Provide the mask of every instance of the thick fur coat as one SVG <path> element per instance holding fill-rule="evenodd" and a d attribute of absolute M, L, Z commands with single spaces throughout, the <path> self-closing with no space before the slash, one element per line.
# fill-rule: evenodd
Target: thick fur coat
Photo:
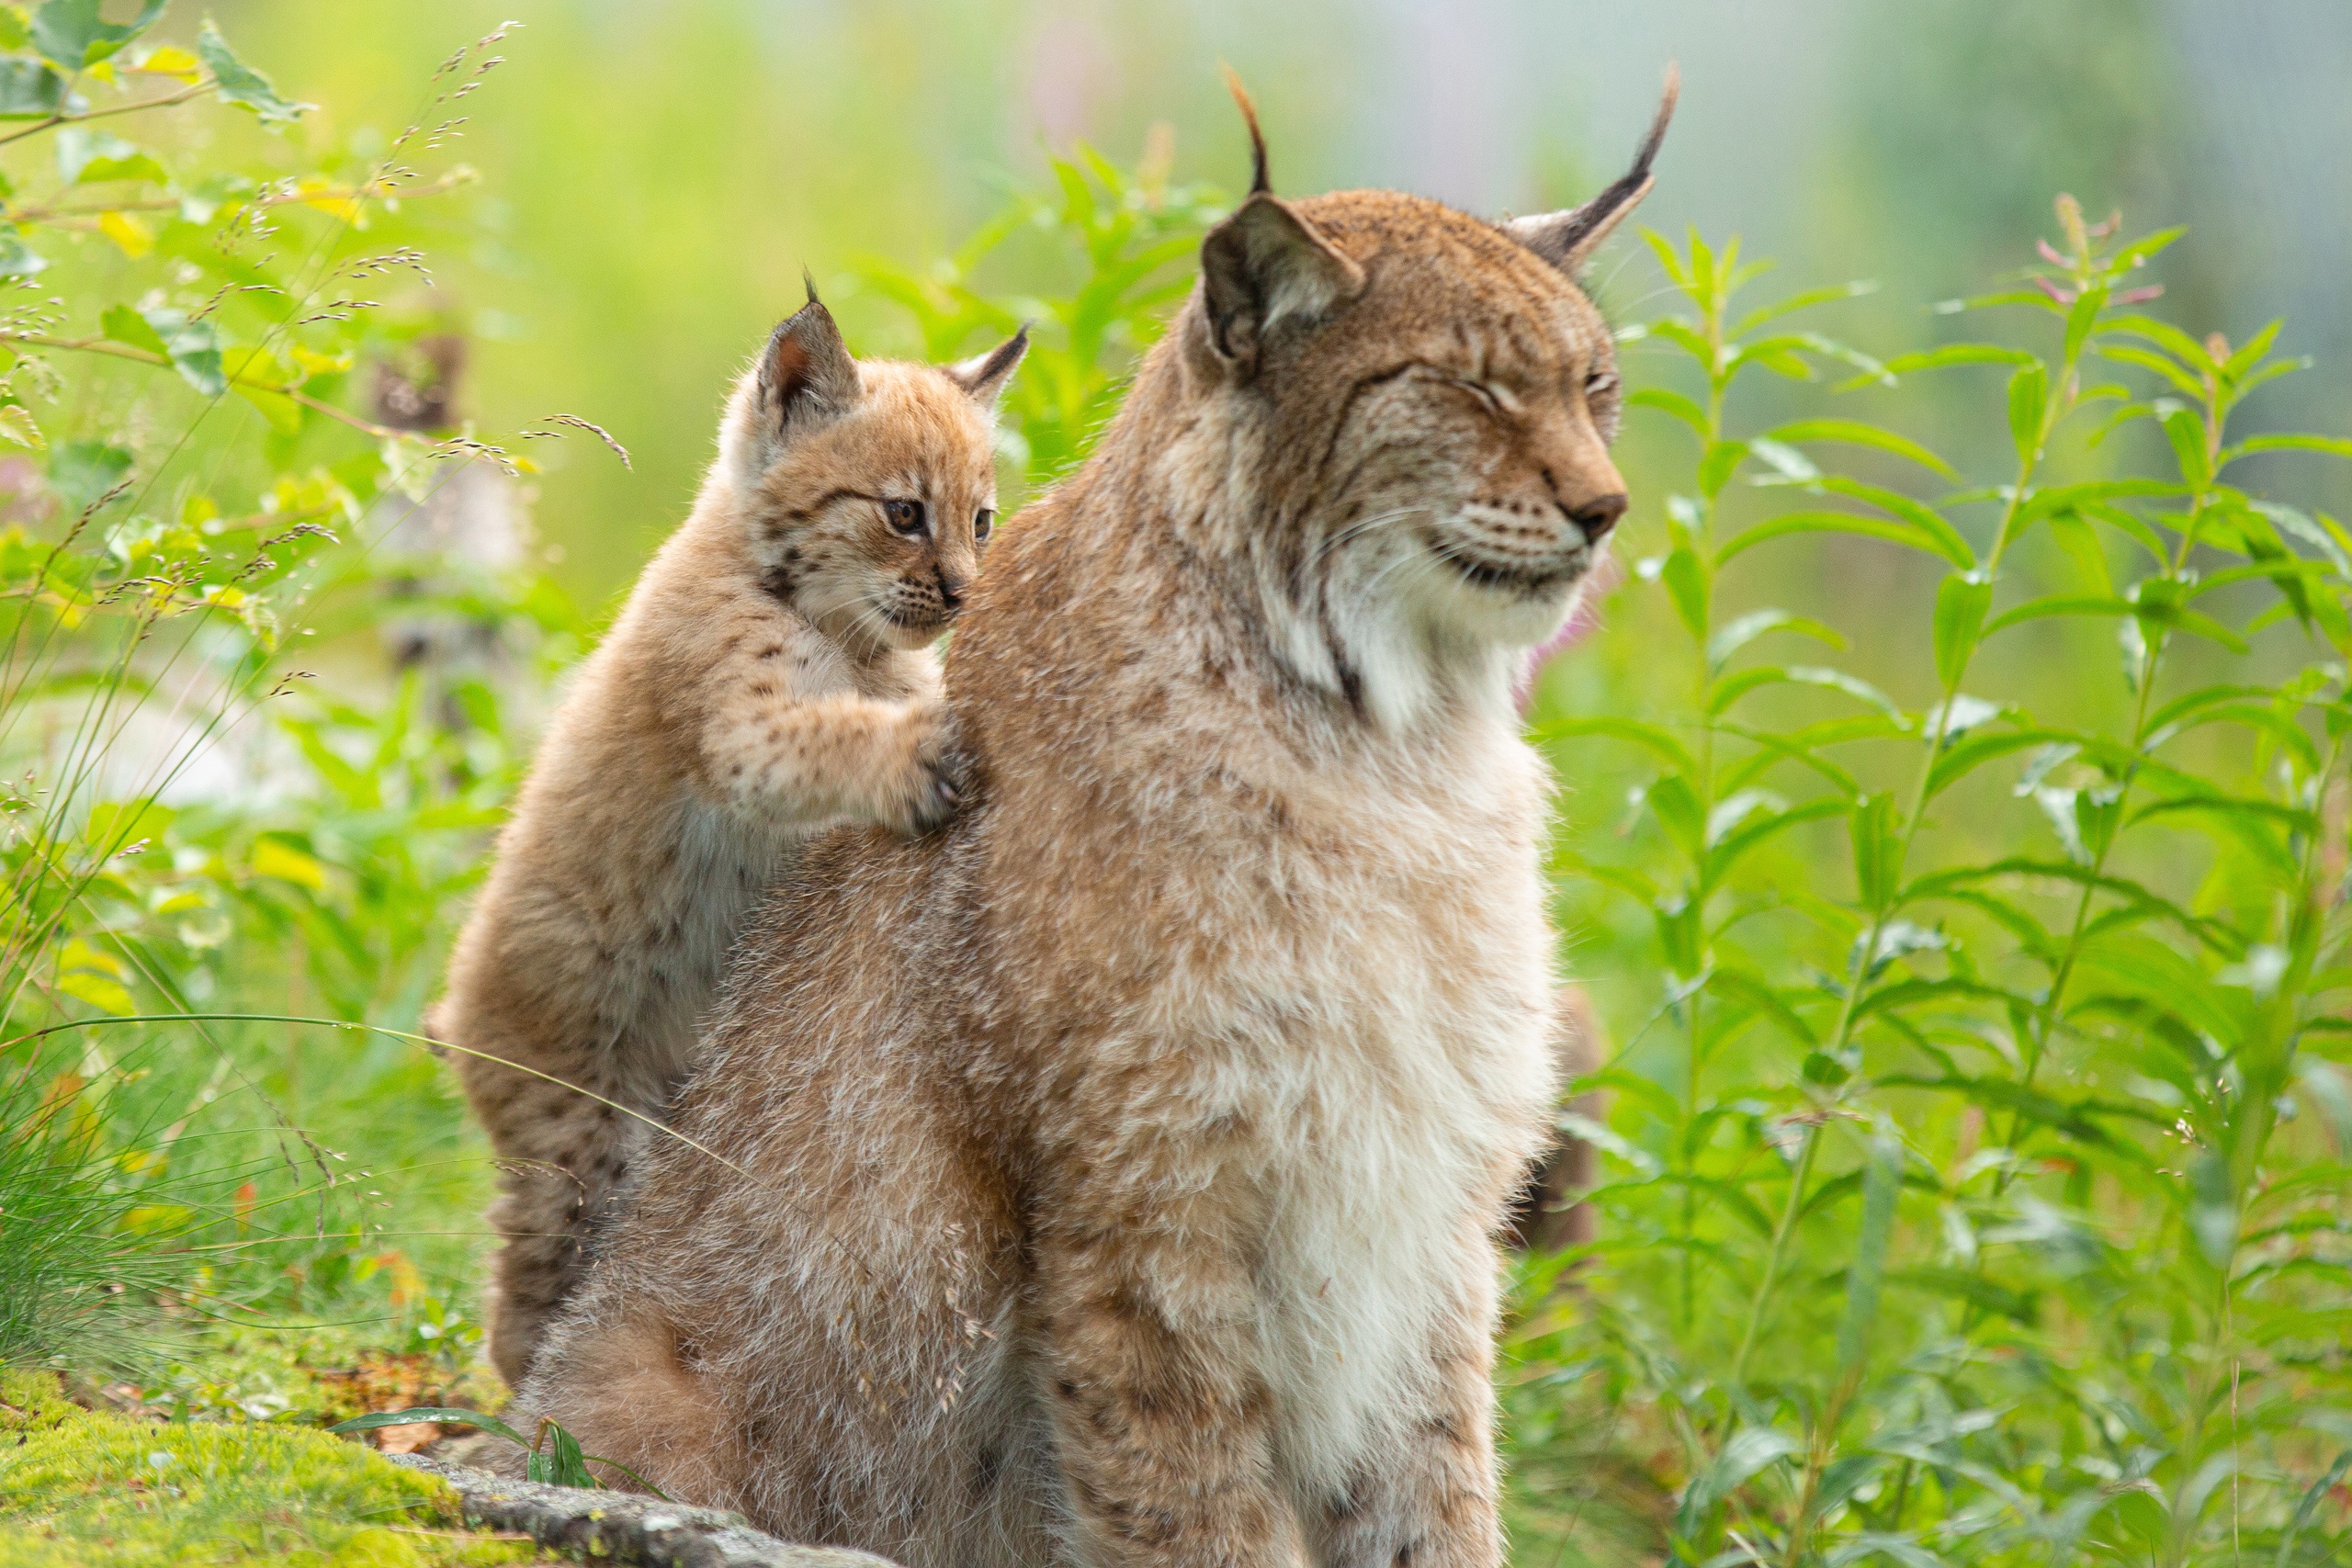
<path fill-rule="evenodd" d="M 815 834 L 847 822 L 912 835 L 937 824 L 955 803 L 934 641 L 966 600 L 996 502 L 990 413 L 1026 338 L 962 367 L 853 361 L 824 307 L 813 300 L 777 329 L 730 399 L 713 469 L 691 514 L 658 552 L 550 724 L 453 959 L 432 1031 L 455 1046 L 462 1082 L 503 1164 L 491 1221 L 503 1238 L 490 1301 L 491 1356 L 504 1377 L 520 1382 L 547 1316 L 580 1275 L 583 1243 L 685 1075 L 725 960 L 755 903 Z"/>
<path fill-rule="evenodd" d="M 1089 465 L 1008 531 L 949 651 L 946 686 L 968 767 L 969 804 L 944 831 L 910 843 L 845 833 L 820 840 L 748 937 L 676 1126 L 705 1148 L 666 1143 L 523 1392 L 520 1403 L 680 1497 L 741 1509 L 768 1529 L 941 1568 L 1040 1563 L 1492 1568 L 1500 1556 L 1489 1381 L 1498 1223 L 1550 1121 L 1554 987 L 1541 860 L 1549 784 L 1511 709 L 1515 661 L 1559 623 L 1625 502 L 1605 448 L 1617 412 L 1611 334 L 1567 275 L 1646 184 L 1631 178 L 1590 208 L 1504 229 L 1404 195 L 1346 192 L 1286 205 L 1261 188 L 1204 245 L 1203 279 Z"/>

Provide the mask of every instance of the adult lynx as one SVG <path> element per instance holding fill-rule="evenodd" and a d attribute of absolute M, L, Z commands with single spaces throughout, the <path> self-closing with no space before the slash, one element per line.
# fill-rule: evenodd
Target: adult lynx
<path fill-rule="evenodd" d="M 681 1497 L 740 1508 L 779 1533 L 875 1550 L 922 1568 L 1027 1563 L 1492 1568 L 1500 1555 L 1488 1382 L 1499 1220 L 1548 1120 L 1553 990 L 1541 856 L 1548 781 L 1511 708 L 1518 657 L 1558 625 L 1627 502 L 1605 449 L 1619 409 L 1611 334 L 1569 276 L 1645 189 L 1665 111 L 1631 174 L 1585 208 L 1499 227 L 1410 196 L 1359 191 L 1284 203 L 1264 183 L 1204 243 L 1202 279 L 1089 464 L 1009 532 L 947 657 L 947 692 L 972 763 L 970 805 L 943 833 L 902 845 L 830 838 L 749 933 L 678 1125 L 720 1156 L 668 1145 L 522 1393 L 522 1404 Z"/>

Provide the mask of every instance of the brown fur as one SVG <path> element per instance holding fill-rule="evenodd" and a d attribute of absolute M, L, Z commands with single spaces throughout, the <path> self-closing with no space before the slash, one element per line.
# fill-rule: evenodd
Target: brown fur
<path fill-rule="evenodd" d="M 1593 1206 L 1582 1198 L 1598 1178 L 1597 1151 L 1589 1140 L 1555 1126 L 1554 1140 L 1528 1176 L 1513 1201 L 1502 1235 L 1508 1246 L 1541 1254 L 1589 1245 L 1596 1237 Z M 1589 991 L 1578 984 L 1562 985 L 1555 995 L 1555 1057 L 1558 1077 L 1566 1082 L 1598 1071 L 1606 1050 L 1603 1028 Z M 1606 1112 L 1605 1095 L 1589 1090 L 1568 1100 L 1564 1109 L 1597 1122 Z"/>
<path fill-rule="evenodd" d="M 1494 1568 L 1500 1555 L 1489 1380 L 1498 1223 L 1545 1131 L 1554 1088 L 1552 946 L 1540 861 L 1548 780 L 1517 733 L 1510 690 L 1518 657 L 1558 625 L 1624 500 L 1604 448 L 1615 414 L 1611 334 L 1566 276 L 1511 233 L 1421 199 L 1363 191 L 1287 204 L 1257 193 L 1205 244 L 1203 280 L 1090 463 L 1011 531 L 948 654 L 949 699 L 972 761 L 972 803 L 940 834 L 900 845 L 837 834 L 817 846 L 746 939 L 677 1125 L 738 1167 L 666 1144 L 519 1401 L 678 1495 L 738 1508 L 787 1536 L 872 1549 L 920 1568 L 1026 1563 Z"/>
<path fill-rule="evenodd" d="M 584 665 L 543 741 L 480 901 L 457 946 L 433 1032 L 455 1044 L 467 1092 L 505 1165 L 491 1220 L 505 1241 L 495 1266 L 490 1353 L 503 1376 L 519 1382 L 546 1317 L 580 1273 L 582 1240 L 599 1220 L 645 1130 L 619 1109 L 660 1118 L 691 1063 L 696 1024 L 752 903 L 819 830 L 852 822 L 913 835 L 943 820 L 955 798 L 933 641 L 956 612 L 978 568 L 975 514 L 995 505 L 989 410 L 1017 356 L 952 368 L 852 360 L 814 298 L 776 333 L 731 400 L 718 460 L 692 513 L 649 565 L 610 634 Z M 891 527 L 882 497 L 928 507 L 919 537 Z"/>

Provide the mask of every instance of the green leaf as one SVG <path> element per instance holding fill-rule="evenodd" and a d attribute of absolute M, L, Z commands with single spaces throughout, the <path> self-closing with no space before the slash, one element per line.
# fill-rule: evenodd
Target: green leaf
<path fill-rule="evenodd" d="M 312 107 L 282 99 L 266 78 L 237 59 L 230 50 L 214 22 L 208 17 L 198 31 L 198 54 L 218 85 L 220 97 L 250 110 L 265 124 L 279 124 L 292 121 Z"/>
<path fill-rule="evenodd" d="M 1707 712 L 1718 715 L 1728 710 L 1738 699 L 1753 691 L 1770 684 L 1792 683 L 1827 688 L 1858 698 L 1899 722 L 1905 718 L 1901 710 L 1884 693 L 1843 671 L 1824 667 L 1795 666 L 1782 667 L 1763 666 L 1747 669 L 1716 682 L 1711 692 Z M 1819 769 L 1823 759 L 1806 752 L 1802 760 Z"/>
<path fill-rule="evenodd" d="M 1902 1568 L 1949 1568 L 1948 1560 L 1923 1546 L 1911 1535 L 1875 1530 L 1862 1530 L 1833 1537 L 1836 1544 L 1822 1560 L 1823 1568 L 1846 1568 L 1875 1559 L 1889 1559 Z M 1829 1469 L 1854 1462 L 1855 1455 L 1835 1462 Z"/>
<path fill-rule="evenodd" d="M 2112 595 L 2112 581 L 2105 551 L 2095 528 L 2078 513 L 2070 512 L 2052 516 L 2047 524 L 2052 536 L 2081 574 L 2106 595 Z"/>
<path fill-rule="evenodd" d="M 1958 479 L 1956 471 L 1936 454 L 1911 439 L 1862 422 L 1834 418 L 1815 418 L 1794 421 L 1769 432 L 1770 439 L 1789 443 L 1825 441 L 1868 446 L 1903 457 L 1950 479 Z"/>
<path fill-rule="evenodd" d="M 2256 434 L 2234 445 L 2221 454 L 2224 464 L 2241 456 L 2269 451 L 2307 451 L 2352 458 L 2352 439 L 2301 434 Z"/>
<path fill-rule="evenodd" d="M 2174 409 L 2163 416 L 2162 426 L 2172 446 L 2185 484 L 2192 492 L 2204 491 L 2212 479 L 2212 468 L 2206 446 L 2207 436 L 2206 423 L 2200 412 L 2186 407 Z"/>
<path fill-rule="evenodd" d="M 1886 1274 L 1887 1282 L 1965 1300 L 2030 1327 L 2038 1318 L 2038 1297 L 2032 1292 L 2009 1290 L 1974 1271 L 1928 1266 L 1918 1266 L 1890 1270 Z"/>
<path fill-rule="evenodd" d="M 28 410 L 20 403 L 0 404 L 0 439 L 23 446 L 39 449 L 46 446 L 47 441 Z"/>
<path fill-rule="evenodd" d="M 129 473 L 134 457 L 129 448 L 95 441 L 81 441 L 52 449 L 49 468 L 51 488 L 67 512 L 78 513 L 92 505 Z"/>
<path fill-rule="evenodd" d="M 1979 343 L 1949 344 L 1935 349 L 1899 355 L 1885 362 L 1885 371 L 1897 377 L 1921 370 L 1969 364 L 1996 363 L 2020 366 L 2037 365 L 2041 362 L 2030 352 L 2004 345 Z"/>
<path fill-rule="evenodd" d="M 1844 815 L 1850 809 L 1849 803 L 1842 798 L 1824 798 L 1806 802 L 1787 810 L 1762 815 L 1723 835 L 1707 854 L 1702 878 L 1709 886 L 1719 884 L 1741 857 L 1770 838 L 1803 823 Z"/>
<path fill-rule="evenodd" d="M 1939 677 L 1948 690 L 1959 683 L 1983 631 L 1993 592 L 1990 580 L 1973 571 L 1946 575 L 1939 587 L 1931 625 L 1935 664 Z"/>
<path fill-rule="evenodd" d="M 2226 1157 L 2213 1151 L 2199 1154 L 2189 1164 L 2192 1198 L 2189 1213 L 2191 1230 L 2207 1261 L 2217 1267 L 2226 1267 L 2236 1248 L 2240 1224 L 2239 1206 Z"/>
<path fill-rule="evenodd" d="M 1670 318 L 1649 323 L 1649 334 L 1674 344 L 1698 361 L 1701 366 L 1712 371 L 1713 367 L 1713 351 L 1706 340 L 1685 321 Z"/>
<path fill-rule="evenodd" d="M 254 841 L 249 867 L 253 874 L 292 883 L 317 891 L 326 887 L 325 868 L 317 859 L 275 837 L 261 837 Z"/>
<path fill-rule="evenodd" d="M 1709 446 L 1699 465 L 1697 479 L 1702 494 L 1710 499 L 1718 494 L 1747 456 L 1748 448 L 1745 442 L 1718 440 Z"/>
<path fill-rule="evenodd" d="M 1975 566 L 1973 554 L 1965 542 L 1948 524 L 1933 533 L 1909 523 L 1853 513 L 1825 512 L 1799 512 L 1773 517 L 1740 532 L 1724 543 L 1717 556 L 1719 565 L 1755 547 L 1777 539 L 1805 534 L 1849 534 L 1880 539 L 1934 554 L 1965 570 Z"/>
<path fill-rule="evenodd" d="M 1703 440 L 1707 437 L 1708 423 L 1704 412 L 1696 401 L 1680 393 L 1661 388 L 1644 388 L 1631 393 L 1625 400 L 1627 407 L 1645 407 L 1657 409 L 1682 422 Z"/>
<path fill-rule="evenodd" d="M 1705 813 L 1690 785 L 1679 775 L 1668 774 L 1653 781 L 1646 792 L 1646 801 L 1671 840 L 1696 863 L 1702 855 L 1706 832 Z"/>
<path fill-rule="evenodd" d="M 1894 1224 L 1903 1156 L 1901 1145 L 1893 1138 L 1881 1136 L 1871 1139 L 1863 1177 L 1863 1213 L 1853 1261 L 1847 1270 L 1845 1300 L 1838 1337 L 1838 1361 L 1841 1371 L 1849 1373 L 1860 1367 L 1877 1315 L 1887 1250 Z"/>
<path fill-rule="evenodd" d="M 1867 795 L 1858 802 L 1849 818 L 1849 837 L 1855 863 L 1859 903 L 1868 910 L 1884 909 L 1894 895 L 1901 869 L 1900 847 L 1895 835 L 1893 796 L 1882 793 Z"/>
<path fill-rule="evenodd" d="M 140 1010 L 129 990 L 118 980 L 91 969 L 74 969 L 61 975 L 55 982 L 58 989 L 113 1016 L 127 1017 L 136 1015 Z"/>
<path fill-rule="evenodd" d="M 222 367 L 232 389 L 261 411 L 274 429 L 284 435 L 299 433 L 302 426 L 302 407 L 273 386 L 253 384 L 255 379 L 276 382 L 286 378 L 286 373 L 267 349 L 254 345 L 223 350 Z"/>
<path fill-rule="evenodd" d="M 1664 560 L 1658 575 L 1686 627 L 1693 637 L 1706 637 L 1710 595 L 1706 571 L 1695 551 L 1689 545 L 1678 545 Z"/>
<path fill-rule="evenodd" d="M 2187 227 L 2176 226 L 2156 231 L 2118 249 L 2109 259 L 2109 265 L 2117 271 L 2139 267 L 2185 235 Z"/>
<path fill-rule="evenodd" d="M 2084 345 L 2091 335 L 2108 299 L 2108 289 L 2103 286 L 2083 288 L 2069 310 L 2065 330 L 2062 362 L 2070 365 L 2075 362 Z"/>
<path fill-rule="evenodd" d="M 222 344 L 215 327 L 209 321 L 190 321 L 183 311 L 168 307 L 152 307 L 140 313 L 176 370 L 190 386 L 206 397 L 217 397 L 228 388 Z"/>
<path fill-rule="evenodd" d="M 2274 1563 L 2276 1568 L 2288 1568 L 2297 1561 L 2294 1551 L 2297 1539 L 2316 1515 L 2320 1506 L 2352 1468 L 2352 1449 L 2347 1449 L 2338 1454 L 2329 1467 L 2303 1494 L 2287 1529 L 2282 1534 Z"/>
<path fill-rule="evenodd" d="M 2337 575 L 2352 580 L 2352 554 L 2331 528 L 2293 507 L 2271 502 L 2249 499 L 2247 504 L 2256 513 L 2281 529 L 2312 545 L 2324 556 Z"/>
<path fill-rule="evenodd" d="M 126 140 L 102 131 L 70 126 L 57 132 L 56 157 L 61 180 L 67 184 L 132 180 L 168 183 L 168 175 L 149 152 Z"/>
<path fill-rule="evenodd" d="M 1735 339 L 1742 338 L 1772 320 L 1823 304 L 1840 301 L 1877 292 L 1879 285 L 1872 280 L 1858 280 L 1853 282 L 1805 290 L 1767 304 L 1749 312 L 1732 328 L 1729 335 Z"/>
<path fill-rule="evenodd" d="M 13 235 L 0 233 L 0 276 L 31 276 L 49 265 L 47 258 L 30 250 Z"/>
<path fill-rule="evenodd" d="M 2008 384 L 2007 417 L 2019 463 L 2030 466 L 2039 455 L 2048 392 L 2046 372 L 2040 360 L 2021 367 L 2012 377 Z"/>
<path fill-rule="evenodd" d="M 428 1422 L 472 1426 L 503 1438 L 526 1449 L 532 1447 L 531 1441 L 495 1417 L 462 1408 L 430 1406 L 368 1414 L 330 1426 L 328 1432 L 338 1435 L 356 1434 L 393 1425 L 410 1425 Z"/>
<path fill-rule="evenodd" d="M 2108 359 L 2137 366 L 2158 374 L 2187 397 L 2201 400 L 2207 390 L 2193 374 L 2182 368 L 2173 360 L 2162 355 L 2132 345 L 2102 343 L 2098 352 Z"/>
<path fill-rule="evenodd" d="M 2168 1120 L 2151 1108 L 2138 1103 L 2085 1099 L 2072 1102 L 2001 1077 L 1890 1074 L 1874 1080 L 1881 1088 L 1920 1088 L 1958 1094 L 1989 1110 L 2010 1112 L 2077 1142 L 2100 1148 L 2116 1145 L 2117 1136 L 2093 1119 L 2096 1115 L 2119 1115 L 2165 1126 Z M 2030 1000 L 1992 987 L 1951 980 L 1899 982 L 1873 993 L 1857 1011 L 1872 1012 L 1925 1000 L 1956 998 L 2021 1003 Z"/>
<path fill-rule="evenodd" d="M 1806 636 L 1840 650 L 1847 647 L 1843 636 L 1817 621 L 1772 607 L 1747 613 L 1719 628 L 1707 643 L 1707 656 L 1711 669 L 1718 670 L 1734 653 L 1759 637 L 1778 630 Z"/>
<path fill-rule="evenodd" d="M 1982 883 L 2013 879 L 2064 881 L 2112 894 L 2132 908 L 2170 919 L 2199 941 L 2224 952 L 2233 952 L 2237 944 L 2225 923 L 2196 914 L 2143 885 L 2111 872 L 2095 872 L 2086 864 L 2045 861 L 2026 856 L 2008 856 L 1981 865 L 1952 868 L 1923 874 L 1903 890 L 1899 900 L 1905 904 L 1950 897 Z"/>
<path fill-rule="evenodd" d="M 64 80 L 48 63 L 33 56 L 12 55 L 0 59 L 0 118 L 50 118 L 62 112 L 66 103 Z"/>
<path fill-rule="evenodd" d="M 1771 1427 L 1743 1427 L 1734 1433 L 1686 1487 L 1674 1524 L 1676 1533 L 1688 1539 L 1702 1529 L 1718 1504 L 1767 1466 L 1800 1450 L 1797 1438 Z"/>
<path fill-rule="evenodd" d="M 545 1460 L 542 1474 L 535 1478 L 555 1485 L 582 1489 L 598 1489 L 600 1484 L 586 1465 L 584 1454 L 575 1438 L 562 1426 L 550 1421 L 546 1424 L 545 1453 L 533 1458 Z"/>
<path fill-rule="evenodd" d="M 137 16 L 129 24 L 111 24 L 102 20 L 100 0 L 46 0 L 31 17 L 28 37 L 40 52 L 66 72 L 76 72 L 107 59 L 153 26 L 165 11 L 169 0 L 145 0 Z"/>
<path fill-rule="evenodd" d="M 1621 739 L 1644 748 L 1659 756 L 1684 775 L 1696 774 L 1697 761 L 1680 741 L 1660 726 L 1611 716 L 1566 718 L 1547 725 L 1534 732 L 1531 739 L 1540 744 L 1561 739 L 1593 736 Z"/>
<path fill-rule="evenodd" d="M 163 337 L 146 319 L 128 304 L 116 304 L 106 310 L 100 316 L 101 331 L 107 338 L 148 351 L 161 356 L 169 357 L 169 349 Z"/>

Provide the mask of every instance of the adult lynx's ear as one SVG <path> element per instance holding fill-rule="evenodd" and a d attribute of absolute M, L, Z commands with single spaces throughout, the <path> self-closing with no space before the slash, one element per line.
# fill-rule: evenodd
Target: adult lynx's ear
<path fill-rule="evenodd" d="M 1332 245 L 1310 222 L 1270 191 L 1265 148 L 1252 103 L 1228 72 L 1228 83 L 1247 122 L 1254 153 L 1251 192 L 1240 207 L 1205 236 L 1202 253 L 1203 281 L 1211 347 L 1218 358 L 1244 376 L 1255 368 L 1262 342 L 1284 320 L 1316 321 L 1362 288 L 1365 278 L 1362 265 Z"/>
<path fill-rule="evenodd" d="M 857 369 L 828 310 L 819 301 L 811 280 L 807 305 L 775 327 L 758 366 L 759 407 L 772 434 L 781 434 L 800 423 L 837 416 L 857 402 L 861 393 Z"/>
<path fill-rule="evenodd" d="M 1577 208 L 1511 220 L 1503 225 L 1506 231 L 1562 270 L 1573 273 L 1581 269 L 1594 250 L 1638 204 L 1655 184 L 1651 169 L 1676 106 L 1679 91 L 1679 68 L 1668 63 L 1660 107 L 1630 170 L 1596 197 Z"/>
<path fill-rule="evenodd" d="M 1029 324 L 1024 322 L 1013 336 L 989 352 L 943 367 L 947 375 L 987 410 L 994 411 L 1003 389 L 1025 355 L 1028 344 Z"/>

